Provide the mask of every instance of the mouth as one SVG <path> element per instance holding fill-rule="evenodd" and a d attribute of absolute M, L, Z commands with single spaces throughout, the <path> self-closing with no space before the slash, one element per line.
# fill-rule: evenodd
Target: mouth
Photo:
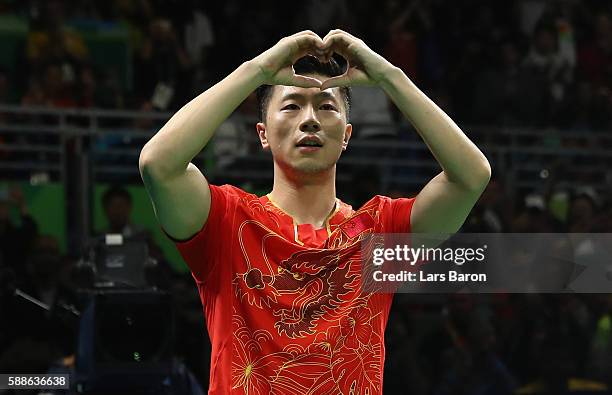
<path fill-rule="evenodd" d="M 315 136 L 307 136 L 302 138 L 296 143 L 296 147 L 302 152 L 315 152 L 323 147 L 323 143 L 319 137 Z"/>

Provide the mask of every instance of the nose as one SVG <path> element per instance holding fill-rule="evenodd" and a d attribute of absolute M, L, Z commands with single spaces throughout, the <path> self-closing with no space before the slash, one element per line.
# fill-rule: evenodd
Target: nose
<path fill-rule="evenodd" d="M 321 127 L 319 122 L 315 115 L 315 113 L 311 105 L 306 107 L 304 117 L 300 125 L 300 130 L 303 132 L 318 132 Z"/>

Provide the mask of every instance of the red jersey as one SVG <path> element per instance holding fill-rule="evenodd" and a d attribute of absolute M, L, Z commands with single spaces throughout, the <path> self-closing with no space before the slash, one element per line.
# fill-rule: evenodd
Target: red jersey
<path fill-rule="evenodd" d="M 393 294 L 367 294 L 361 291 L 361 239 L 370 233 L 410 233 L 410 213 L 414 199 L 375 196 L 357 211 L 338 200 L 334 211 L 326 220 L 325 227 L 317 229 L 308 224 L 299 225 L 265 196 L 259 197 L 227 184 L 220 187 L 211 185 L 211 205 L 208 219 L 203 229 L 187 241 L 176 243 L 178 249 L 191 270 L 199 291 L 212 348 L 209 394 L 339 394 L 381 394 L 384 359 L 384 334 Z"/>

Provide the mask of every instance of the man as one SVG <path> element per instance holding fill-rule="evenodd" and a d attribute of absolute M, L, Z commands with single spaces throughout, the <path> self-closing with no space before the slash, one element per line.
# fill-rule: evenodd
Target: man
<path fill-rule="evenodd" d="M 112 233 L 121 234 L 125 237 L 139 236 L 147 231 L 139 225 L 132 223 L 131 216 L 133 204 L 132 197 L 128 190 L 120 186 L 110 186 L 104 193 L 102 197 L 102 207 L 109 226 L 104 233 Z"/>
<path fill-rule="evenodd" d="M 368 233 L 457 232 L 490 178 L 490 167 L 485 157 L 460 129 L 401 72 L 360 40 L 343 31 L 334 29 L 322 39 L 309 30 L 281 39 L 275 46 L 237 68 L 232 74 L 181 108 L 142 149 L 139 168 L 163 229 L 172 237 L 191 270 L 199 290 L 212 347 L 209 393 L 288 394 L 381 394 L 384 357 L 384 331 L 393 295 L 361 293 L 360 240 Z M 382 88 L 412 122 L 443 168 L 414 199 L 392 199 L 377 195 L 356 212 L 335 197 L 335 163 L 350 141 L 352 126 L 347 123 L 349 85 L 376 85 Z M 274 163 L 274 185 L 269 195 L 258 197 L 231 186 L 212 186 L 190 161 L 202 150 L 217 128 L 254 89 L 267 85 L 273 86 L 263 98 L 262 119 L 256 126 L 262 147 L 272 152 Z M 334 52 L 346 58 L 349 66 L 344 75 L 325 75 Z M 296 69 L 305 62 L 314 65 L 315 71 L 301 73 L 292 67 L 299 59 Z M 315 56 L 320 62 L 300 59 L 308 55 Z"/>

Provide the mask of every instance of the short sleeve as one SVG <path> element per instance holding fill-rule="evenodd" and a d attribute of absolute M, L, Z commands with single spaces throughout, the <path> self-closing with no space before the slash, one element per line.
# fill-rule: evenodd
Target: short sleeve
<path fill-rule="evenodd" d="M 226 251 L 226 244 L 230 242 L 228 235 L 231 226 L 228 222 L 228 213 L 234 211 L 236 199 L 234 197 L 231 187 L 227 185 L 221 186 L 210 185 L 211 199 L 211 206 L 207 220 L 202 229 L 190 238 L 186 240 L 174 240 L 176 246 L 181 255 L 192 272 L 195 279 L 201 282 L 205 282 L 217 268 L 220 258 L 221 251 Z"/>
<path fill-rule="evenodd" d="M 389 198 L 387 210 L 386 233 L 411 233 L 411 226 L 410 219 L 413 203 L 414 205 L 415 198 L 403 198 L 391 199 Z"/>

